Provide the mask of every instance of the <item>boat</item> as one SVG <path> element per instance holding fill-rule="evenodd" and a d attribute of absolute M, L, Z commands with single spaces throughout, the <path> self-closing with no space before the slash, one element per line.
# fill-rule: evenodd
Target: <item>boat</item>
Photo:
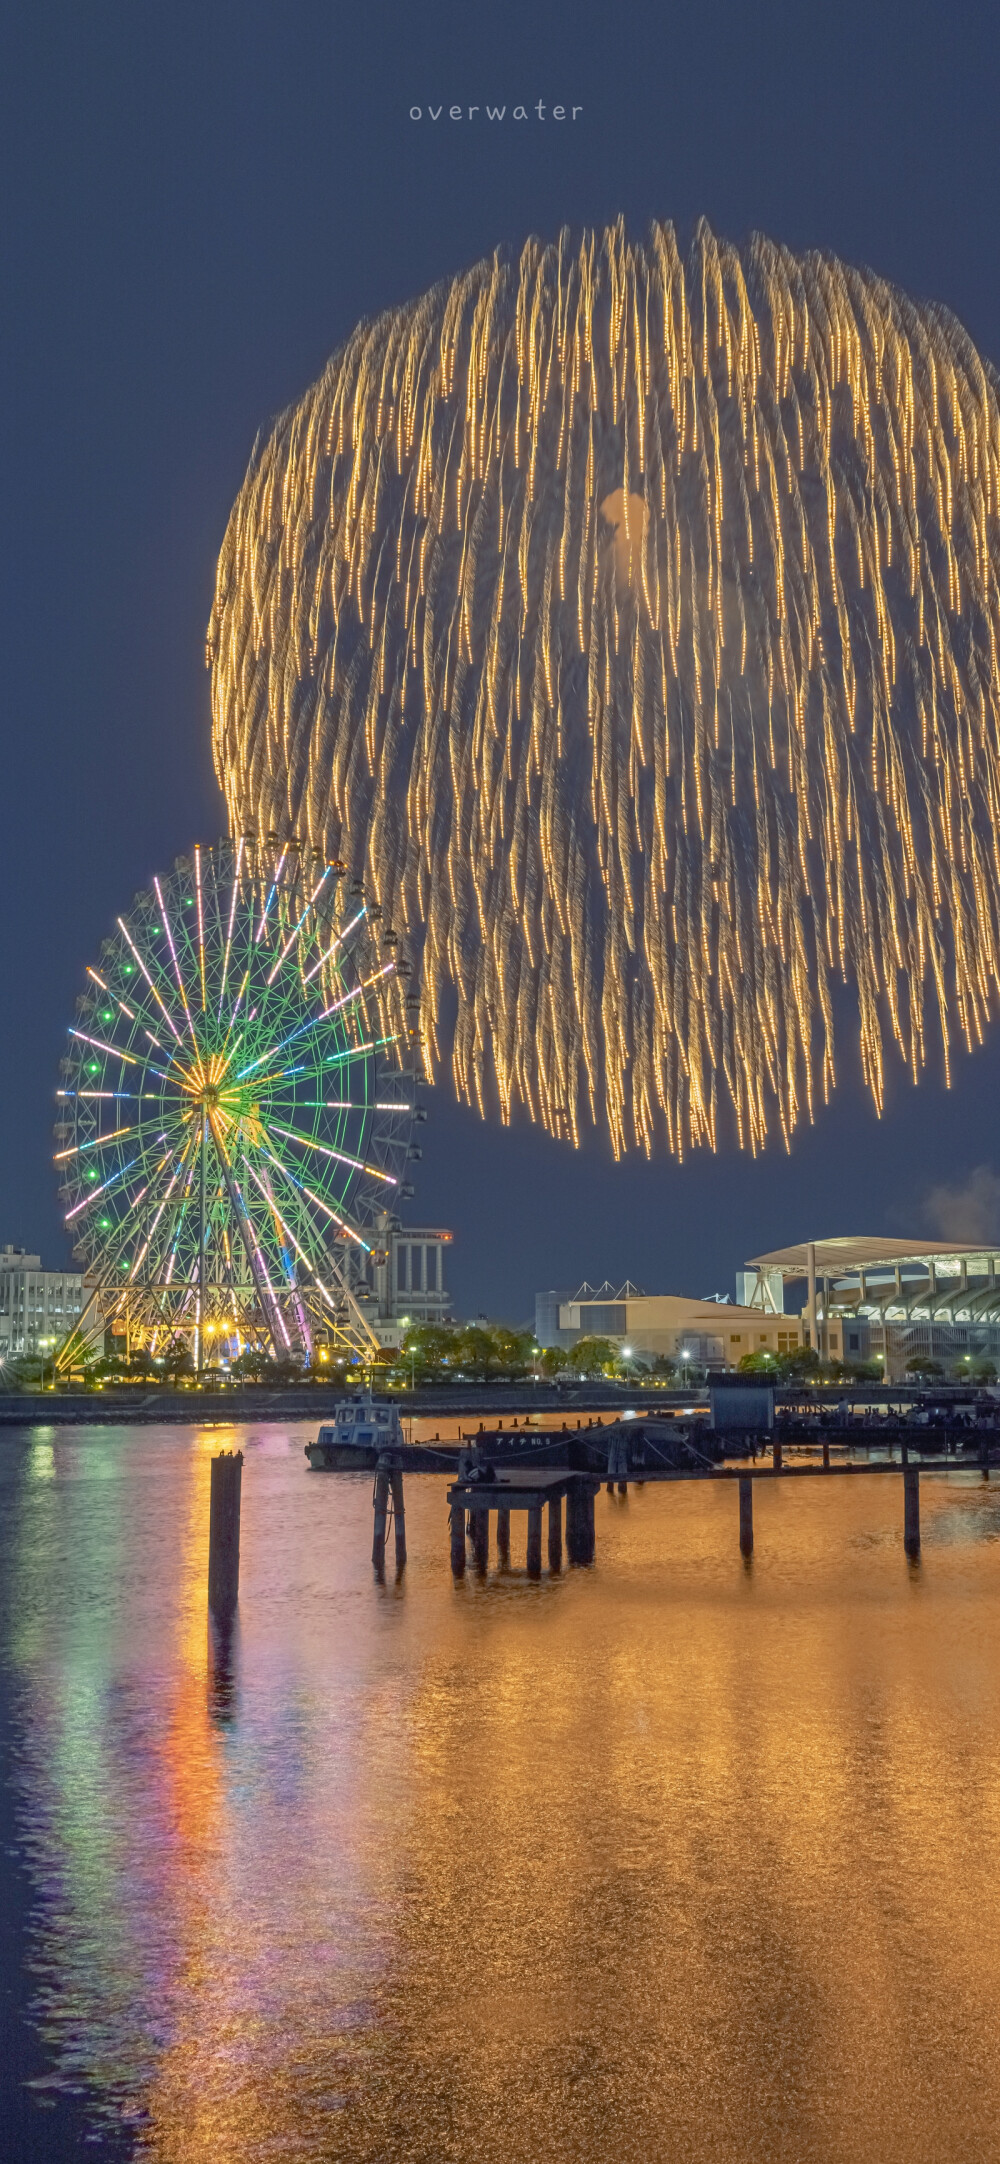
<path fill-rule="evenodd" d="M 305 1454 L 313 1470 L 373 1470 L 381 1453 L 401 1451 L 405 1440 L 398 1410 L 393 1406 L 377 1402 L 369 1392 L 340 1401 L 335 1408 L 333 1421 L 320 1426 L 316 1440 L 305 1445 Z"/>

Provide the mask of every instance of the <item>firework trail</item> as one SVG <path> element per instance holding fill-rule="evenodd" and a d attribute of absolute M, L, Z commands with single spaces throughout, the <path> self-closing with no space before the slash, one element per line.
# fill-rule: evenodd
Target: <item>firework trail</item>
<path fill-rule="evenodd" d="M 754 1150 L 776 1126 L 785 1136 L 834 1084 L 833 996 L 839 979 L 854 987 L 864 1074 L 879 1108 L 893 1039 L 916 1080 L 939 1033 L 947 1072 L 952 1043 L 979 1044 L 998 993 L 1000 426 L 997 380 L 955 319 L 825 255 L 794 256 L 760 236 L 738 251 L 700 224 L 685 259 L 668 224 L 636 246 L 615 228 L 493 259 L 357 331 L 256 452 L 226 532 L 209 635 L 216 758 L 235 829 L 302 830 L 328 856 L 343 854 L 422 956 L 422 1033 L 431 1072 L 449 1058 L 459 1095 L 506 1118 L 518 1102 L 554 1133 L 575 1139 L 588 1117 L 607 1129 L 616 1151 L 714 1145 L 727 1124 Z"/>

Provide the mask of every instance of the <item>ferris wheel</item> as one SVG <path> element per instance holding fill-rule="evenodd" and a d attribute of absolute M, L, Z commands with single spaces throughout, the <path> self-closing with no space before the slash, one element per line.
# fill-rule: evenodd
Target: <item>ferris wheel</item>
<path fill-rule="evenodd" d="M 344 894 L 344 867 L 298 845 L 248 835 L 179 857 L 172 873 L 138 895 L 90 969 L 62 1068 L 55 1155 L 68 1229 L 84 1264 L 91 1316 L 156 1356 L 179 1344 L 190 1350 L 196 1370 L 254 1346 L 310 1364 L 319 1344 L 364 1354 L 374 1351 L 372 1273 L 408 1180 L 419 1056 L 415 993 L 393 929 L 380 925 L 358 882 Z"/>

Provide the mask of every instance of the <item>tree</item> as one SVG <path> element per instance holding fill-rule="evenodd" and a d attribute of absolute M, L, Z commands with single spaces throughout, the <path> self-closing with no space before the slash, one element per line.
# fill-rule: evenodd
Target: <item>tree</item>
<path fill-rule="evenodd" d="M 811 1346 L 801 1345 L 776 1355 L 776 1365 L 781 1374 L 792 1379 L 799 1379 L 810 1377 L 818 1379 L 821 1363 L 818 1352 Z"/>
<path fill-rule="evenodd" d="M 766 1351 L 753 1351 L 742 1356 L 738 1363 L 738 1372 L 770 1374 L 773 1378 L 778 1372 L 776 1354 Z"/>
<path fill-rule="evenodd" d="M 905 1373 L 930 1379 L 941 1379 L 944 1375 L 944 1369 L 941 1363 L 927 1356 L 915 1356 L 906 1362 Z"/>
<path fill-rule="evenodd" d="M 617 1351 L 609 1338 L 597 1336 L 582 1336 L 570 1351 L 568 1364 L 581 1375 L 593 1375 L 610 1370 L 616 1361 Z"/>
<path fill-rule="evenodd" d="M 650 1364 L 648 1372 L 653 1377 L 659 1380 L 668 1381 L 676 1378 L 677 1364 L 675 1360 L 663 1353 L 655 1356 Z"/>
<path fill-rule="evenodd" d="M 184 1341 L 174 1340 L 164 1357 L 163 1366 L 166 1374 L 175 1381 L 182 1375 L 192 1375 L 194 1370 L 192 1354 L 189 1346 Z"/>
<path fill-rule="evenodd" d="M 551 1379 L 566 1367 L 568 1360 L 568 1355 L 564 1347 L 554 1346 L 543 1349 L 537 1363 L 539 1373 L 547 1380 Z"/>
<path fill-rule="evenodd" d="M 416 1384 L 444 1380 L 460 1365 L 459 1336 L 452 1327 L 445 1325 L 422 1324 L 410 1326 L 406 1331 L 399 1351 L 393 1363 L 395 1380 Z"/>

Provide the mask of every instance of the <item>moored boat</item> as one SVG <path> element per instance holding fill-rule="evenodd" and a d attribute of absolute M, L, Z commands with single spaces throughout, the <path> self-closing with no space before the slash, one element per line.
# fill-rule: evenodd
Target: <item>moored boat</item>
<path fill-rule="evenodd" d="M 305 1454 L 311 1467 L 318 1470 L 374 1469 L 381 1453 L 399 1451 L 405 1443 L 399 1412 L 394 1406 L 379 1403 L 368 1393 L 337 1403 L 333 1421 L 322 1425 L 314 1442 L 305 1445 Z"/>

